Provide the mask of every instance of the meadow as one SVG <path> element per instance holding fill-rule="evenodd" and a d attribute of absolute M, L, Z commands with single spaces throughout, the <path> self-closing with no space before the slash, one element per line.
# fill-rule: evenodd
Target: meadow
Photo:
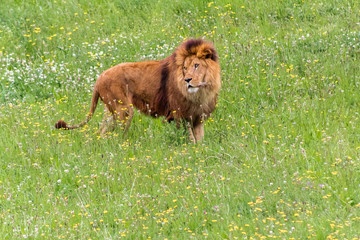
<path fill-rule="evenodd" d="M 360 128 L 359 113 L 360 93 L 360 2 L 356 0 L 280 0 L 276 1 L 226 0 L 209 1 L 137 0 L 50 0 L 0 0 L 0 235 L 2 239 L 279 239 L 360 239 Z M 97 133 L 103 112 L 100 103 L 93 119 L 85 127 L 72 131 L 59 131 L 54 128 L 55 121 L 62 119 L 74 124 L 84 120 L 89 109 L 93 85 L 101 72 L 118 63 L 161 59 L 171 54 L 180 43 L 191 37 L 200 37 L 213 42 L 218 52 L 222 70 L 222 87 L 215 112 L 205 125 L 205 139 L 199 144 L 190 144 L 187 132 L 177 129 L 175 125 L 136 113 L 128 134 L 124 137 L 120 129 L 102 137 Z"/>

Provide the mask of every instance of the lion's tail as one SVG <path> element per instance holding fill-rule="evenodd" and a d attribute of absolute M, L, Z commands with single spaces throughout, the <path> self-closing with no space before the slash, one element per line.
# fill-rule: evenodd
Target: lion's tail
<path fill-rule="evenodd" d="M 98 100 L 100 96 L 99 92 L 95 89 L 94 90 L 91 103 L 91 107 L 89 112 L 85 121 L 84 121 L 79 124 L 70 126 L 64 121 L 60 120 L 55 124 L 55 128 L 58 129 L 75 129 L 83 126 L 87 124 L 91 119 L 94 113 L 98 103 Z"/>

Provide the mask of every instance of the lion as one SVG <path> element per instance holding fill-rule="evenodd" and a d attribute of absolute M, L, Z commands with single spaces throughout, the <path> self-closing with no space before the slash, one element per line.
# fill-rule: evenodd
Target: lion
<path fill-rule="evenodd" d="M 129 63 L 122 63 L 104 71 L 98 78 L 94 86 L 90 110 L 85 121 L 72 126 L 61 120 L 54 125 L 56 129 L 73 129 L 81 127 L 88 123 L 95 111 L 99 98 L 103 101 L 105 111 L 104 118 L 99 130 L 102 135 L 114 129 L 117 125 L 121 125 L 125 133 L 128 131 L 134 112 L 134 107 L 140 112 L 153 117 L 163 116 L 168 122 L 175 120 L 178 127 L 183 123 L 184 127 L 188 128 L 190 140 L 195 143 L 201 141 L 204 136 L 204 122 L 215 109 L 217 98 L 221 85 L 220 65 L 217 53 L 212 43 L 201 39 L 190 39 L 181 44 L 169 57 L 159 61 L 148 61 Z"/>

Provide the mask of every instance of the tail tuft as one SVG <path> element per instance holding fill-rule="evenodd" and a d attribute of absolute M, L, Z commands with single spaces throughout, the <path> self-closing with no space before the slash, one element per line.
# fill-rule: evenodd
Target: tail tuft
<path fill-rule="evenodd" d="M 66 125 L 68 124 L 64 121 L 60 120 L 55 124 L 55 128 L 58 129 L 63 129 L 67 130 L 71 129 L 75 129 L 83 126 L 89 122 L 96 108 L 100 95 L 98 91 L 96 89 L 96 85 L 94 88 L 90 111 L 85 121 L 81 122 L 80 124 L 72 125 Z"/>
<path fill-rule="evenodd" d="M 65 121 L 60 120 L 55 124 L 55 128 L 58 129 L 68 129 L 68 127 Z"/>

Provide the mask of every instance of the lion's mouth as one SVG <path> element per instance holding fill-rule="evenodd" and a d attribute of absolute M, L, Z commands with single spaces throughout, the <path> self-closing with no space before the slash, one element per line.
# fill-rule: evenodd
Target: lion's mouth
<path fill-rule="evenodd" d="M 195 93 L 200 89 L 197 87 L 195 87 L 191 85 L 189 85 L 187 91 L 190 93 Z"/>
<path fill-rule="evenodd" d="M 203 82 L 201 82 L 198 86 L 194 86 L 190 84 L 187 84 L 187 91 L 190 93 L 196 93 L 199 89 L 199 88 L 207 85 L 207 83 Z"/>

